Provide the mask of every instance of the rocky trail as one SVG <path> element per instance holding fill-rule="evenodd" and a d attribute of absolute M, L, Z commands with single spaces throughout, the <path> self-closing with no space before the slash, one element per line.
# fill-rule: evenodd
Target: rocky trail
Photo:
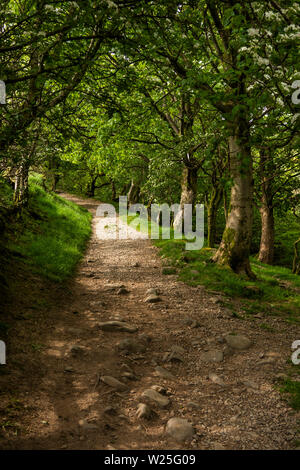
<path fill-rule="evenodd" d="M 290 449 L 295 447 L 298 414 L 288 405 L 274 385 L 280 375 L 286 372 L 292 342 L 297 338 L 297 328 L 282 322 L 276 333 L 259 329 L 260 318 L 245 321 L 235 317 L 220 305 L 221 295 L 207 291 L 201 286 L 191 287 L 177 280 L 177 275 L 162 275 L 162 261 L 151 241 L 138 238 L 127 240 L 99 240 L 96 235 L 98 201 L 63 195 L 89 209 L 94 215 L 93 223 L 94 231 L 84 258 L 74 278 L 63 292 L 58 289 L 43 324 L 34 320 L 33 328 L 42 347 L 36 352 L 31 366 L 20 368 L 22 350 L 17 350 L 19 359 L 9 374 L 0 376 L 0 386 L 3 394 L 2 407 L 11 402 L 12 389 L 22 405 L 14 407 L 12 420 L 19 424 L 19 432 L 10 432 L 9 425 L 2 427 L 0 449 Z"/>

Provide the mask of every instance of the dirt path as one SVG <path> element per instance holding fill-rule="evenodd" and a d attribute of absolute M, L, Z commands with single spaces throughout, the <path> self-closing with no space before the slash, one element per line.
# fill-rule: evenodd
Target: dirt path
<path fill-rule="evenodd" d="M 299 417 L 283 400 L 274 387 L 274 378 L 278 373 L 285 372 L 291 352 L 291 344 L 297 337 L 297 329 L 282 322 L 276 333 L 262 330 L 259 326 L 262 320 L 244 321 L 234 317 L 217 303 L 221 296 L 209 293 L 203 287 L 192 288 L 177 280 L 177 275 L 163 275 L 161 262 L 156 249 L 148 240 L 99 240 L 95 234 L 96 217 L 94 217 L 94 233 L 85 256 L 74 279 L 63 293 L 58 290 L 55 305 L 50 305 L 44 325 L 35 324 L 42 346 L 29 370 L 20 371 L 15 367 L 13 375 L 1 376 L 0 382 L 9 392 L 7 382 L 14 384 L 16 394 L 22 403 L 22 409 L 15 411 L 15 419 L 20 423 L 20 431 L 16 436 L 6 427 L 0 438 L 0 448 L 5 449 L 219 449 L 288 449 L 294 447 L 296 424 Z M 196 433 L 192 441 L 177 443 L 165 432 L 165 425 L 171 417 L 186 418 L 193 426 Z M 156 384 L 170 401 L 164 409 L 149 402 L 152 413 L 150 420 L 136 416 L 137 404 L 147 401 L 141 394 Z M 246 335 L 254 344 L 247 349 L 240 351 L 229 349 L 223 337 L 230 333 Z M 135 333 L 103 331 L 98 324 L 110 320 L 122 320 L 138 329 Z M 127 385 L 125 390 L 118 390 L 102 382 L 100 376 L 112 376 Z M 66 196 L 86 207 L 95 215 L 98 202 Z M 161 302 L 145 303 L 148 288 L 158 289 Z M 156 366 L 163 367 L 174 375 L 174 379 L 165 379 L 157 375 Z M 210 353 L 217 360 L 224 354 L 222 362 L 208 362 Z M 121 340 L 124 350 L 116 347 Z M 122 293 L 123 285 L 129 293 Z M 173 357 L 167 354 L 173 348 Z"/>

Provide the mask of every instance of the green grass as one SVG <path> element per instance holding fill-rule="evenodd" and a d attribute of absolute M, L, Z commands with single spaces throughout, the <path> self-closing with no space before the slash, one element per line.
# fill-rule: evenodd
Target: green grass
<path fill-rule="evenodd" d="M 91 232 L 91 214 L 86 210 L 69 201 L 65 200 L 53 193 L 46 192 L 40 185 L 40 179 L 38 175 L 33 175 L 30 179 L 30 201 L 28 209 L 18 223 L 17 234 L 13 242 L 10 242 L 10 248 L 24 256 L 25 262 L 29 264 L 33 271 L 55 281 L 63 281 L 71 275 L 82 255 Z M 21 229 L 23 233 L 19 234 Z"/>
<path fill-rule="evenodd" d="M 200 250 L 185 251 L 185 240 L 158 240 L 153 242 L 160 248 L 160 253 L 163 258 L 169 259 L 170 263 L 179 269 L 179 279 L 191 285 L 204 285 L 207 289 L 224 293 L 229 300 L 238 300 L 246 313 L 250 315 L 263 312 L 272 315 L 279 315 L 290 322 L 300 322 L 300 276 L 293 275 L 289 269 L 284 267 L 264 265 L 252 257 L 251 262 L 252 268 L 257 277 L 255 282 L 236 274 L 229 269 L 209 262 L 215 250 L 204 247 Z"/>
<path fill-rule="evenodd" d="M 289 403 L 291 407 L 298 411 L 299 409 L 300 411 L 300 383 L 299 381 L 295 381 L 291 378 L 287 378 L 287 379 L 283 381 L 283 383 L 279 389 L 282 394 L 287 397 Z"/>
<path fill-rule="evenodd" d="M 162 274 L 166 275 L 170 275 L 178 273 L 177 272 L 176 268 L 172 267 L 166 267 L 162 269 Z"/>
<path fill-rule="evenodd" d="M 261 323 L 259 326 L 260 328 L 269 332 L 276 332 L 276 330 L 272 327 L 269 325 L 265 323 Z"/>

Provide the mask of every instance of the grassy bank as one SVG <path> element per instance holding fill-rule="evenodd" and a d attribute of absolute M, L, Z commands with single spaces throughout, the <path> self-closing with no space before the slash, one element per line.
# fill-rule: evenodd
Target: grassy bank
<path fill-rule="evenodd" d="M 231 308 L 234 314 L 237 303 L 241 307 L 246 315 L 263 313 L 269 315 L 279 315 L 289 322 L 300 322 L 300 277 L 292 274 L 288 268 L 266 265 L 261 263 L 252 257 L 251 264 L 253 270 L 257 277 L 257 281 L 251 281 L 236 274 L 226 268 L 209 262 L 214 250 L 208 248 L 192 251 L 185 251 L 185 242 L 181 240 L 159 240 L 154 243 L 159 247 L 161 256 L 167 259 L 171 265 L 176 267 L 180 279 L 191 285 L 204 285 L 207 289 L 223 293 L 228 300 L 224 302 L 224 306 Z"/>
<path fill-rule="evenodd" d="M 297 380 L 293 380 L 292 378 L 288 378 L 284 380 L 282 384 L 279 388 L 280 391 L 283 395 L 286 400 L 287 400 L 291 407 L 298 411 L 300 410 L 300 382 Z"/>
<path fill-rule="evenodd" d="M 26 263 L 30 265 L 33 271 L 55 281 L 63 281 L 71 275 L 82 255 L 91 232 L 91 216 L 89 212 L 69 201 L 65 200 L 53 193 L 46 192 L 42 187 L 38 176 L 31 176 L 30 181 L 30 197 L 28 209 L 24 213 L 21 219 L 16 223 L 15 234 L 9 243 L 9 248 L 23 256 Z"/>

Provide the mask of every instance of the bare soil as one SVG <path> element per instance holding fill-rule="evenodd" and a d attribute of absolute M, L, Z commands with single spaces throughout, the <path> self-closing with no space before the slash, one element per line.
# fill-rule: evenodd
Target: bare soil
<path fill-rule="evenodd" d="M 150 240 L 98 240 L 95 229 L 97 218 L 93 218 L 94 231 L 87 250 L 74 278 L 64 285 L 53 284 L 29 273 L 14 273 L 15 296 L 4 313 L 11 324 L 7 344 L 7 366 L 0 366 L 0 449 L 290 449 L 295 447 L 298 415 L 281 396 L 276 385 L 276 375 L 286 371 L 291 354 L 291 343 L 299 338 L 299 328 L 276 319 L 272 322 L 273 331 L 260 329 L 261 317 L 246 321 L 235 317 L 219 303 L 222 296 L 207 291 L 201 286 L 191 287 L 177 280 L 177 275 L 162 275 L 162 261 Z M 165 410 L 151 404 L 152 416 L 149 420 L 137 418 L 137 404 L 143 401 L 142 392 L 154 385 L 162 386 L 171 403 Z M 174 442 L 165 432 L 165 426 L 170 417 L 183 417 L 193 424 L 196 433 L 193 441 L 182 443 Z M 230 353 L 222 338 L 227 333 L 244 334 L 254 342 L 248 350 Z M 116 319 L 125 321 L 139 329 L 134 333 L 101 331 L 98 323 Z M 117 348 L 118 342 L 127 337 L 146 343 L 145 352 L 126 354 Z M 111 375 L 127 385 L 126 391 L 118 391 L 102 382 L 100 376 Z M 226 351 L 223 362 L 210 363 L 203 360 L 203 353 L 213 350 Z M 174 345 L 181 346 L 184 350 L 180 361 L 164 362 L 164 356 Z M 95 215 L 98 201 L 63 195 L 87 208 Z M 166 380 L 154 375 L 157 364 L 174 373 L 174 380 Z M 158 289 L 161 301 L 153 304 L 144 302 L 149 288 Z M 123 377 L 124 364 L 130 367 L 137 379 L 131 380 Z M 207 377 L 213 371 L 225 382 L 220 386 Z M 122 285 L 129 291 L 126 295 L 117 292 Z"/>

